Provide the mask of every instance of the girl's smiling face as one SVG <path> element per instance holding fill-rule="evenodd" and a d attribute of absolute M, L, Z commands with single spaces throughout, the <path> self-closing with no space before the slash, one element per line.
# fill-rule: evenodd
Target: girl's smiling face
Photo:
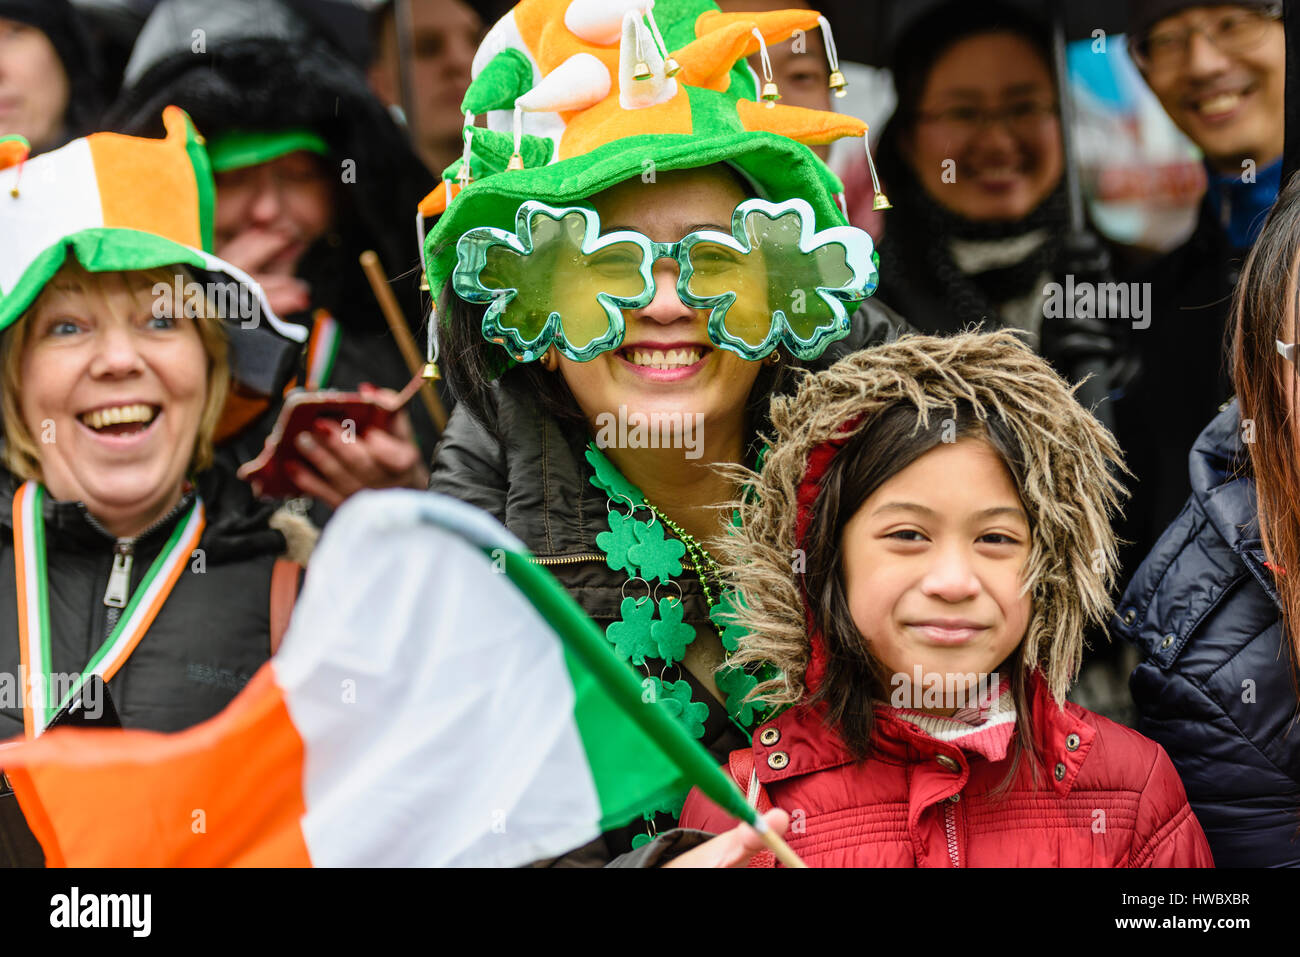
<path fill-rule="evenodd" d="M 1033 601 L 1023 588 L 1023 573 L 1030 550 L 1030 528 L 1011 474 L 994 448 L 980 438 L 963 438 L 954 443 L 936 446 L 880 485 L 846 524 L 842 540 L 844 585 L 852 620 L 874 656 L 890 674 L 912 678 L 918 664 L 929 683 L 931 675 L 986 676 L 996 671 L 1025 637 Z M 963 690 L 969 683 L 958 678 L 952 686 Z M 952 706 L 936 710 L 949 714 Z"/>

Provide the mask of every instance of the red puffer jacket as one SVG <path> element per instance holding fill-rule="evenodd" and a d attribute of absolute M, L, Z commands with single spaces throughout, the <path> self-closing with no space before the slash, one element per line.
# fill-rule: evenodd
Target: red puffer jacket
<path fill-rule="evenodd" d="M 787 841 L 809 866 L 894 867 L 1213 867 L 1210 850 L 1170 759 L 1159 745 L 1131 730 L 1073 704 L 1057 709 L 1042 678 L 1035 675 L 1031 693 L 1032 725 L 1046 768 L 1035 791 L 1027 761 L 1022 761 L 1012 785 L 1001 797 L 989 793 L 1004 781 L 1014 752 L 1014 741 L 1006 759 L 995 763 L 939 740 L 878 707 L 873 752 L 859 764 L 813 708 L 792 708 L 755 730 L 753 749 L 733 752 L 729 768 L 743 790 L 749 791 L 751 767 L 757 770 L 760 810 L 776 804 L 792 814 Z M 692 791 L 684 806 L 680 826 L 719 834 L 737 823 L 698 791 Z M 750 866 L 772 866 L 767 851 L 754 859 Z"/>

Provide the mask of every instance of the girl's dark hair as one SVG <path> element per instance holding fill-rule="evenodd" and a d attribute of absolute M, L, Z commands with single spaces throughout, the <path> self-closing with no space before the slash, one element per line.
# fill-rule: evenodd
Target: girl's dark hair
<path fill-rule="evenodd" d="M 1249 253 L 1234 293 L 1231 333 L 1232 374 L 1242 422 L 1253 422 L 1255 441 L 1244 443 L 1255 480 L 1260 531 L 1270 563 L 1288 573 L 1275 575 L 1291 664 L 1293 687 L 1297 687 L 1296 661 L 1300 661 L 1300 444 L 1297 440 L 1296 418 L 1300 413 L 1300 370 L 1277 354 L 1276 341 L 1300 343 L 1300 174 L 1295 174 L 1282 188 L 1264 227 Z"/>
<path fill-rule="evenodd" d="M 866 501 L 884 483 L 937 446 L 966 438 L 978 438 L 993 447 L 1012 475 L 1017 488 L 1023 487 L 1026 469 L 1016 440 L 995 415 L 982 422 L 968 403 L 959 403 L 948 418 L 931 417 L 929 429 L 921 426 L 916 406 L 902 401 L 885 410 L 851 438 L 832 459 L 811 512 L 803 544 L 806 555 L 804 580 L 814 627 L 825 643 L 826 672 L 811 700 L 826 702 L 828 724 L 835 727 L 850 751 L 861 760 L 869 755 L 873 720 L 873 702 L 890 698 L 892 680 L 883 663 L 871 654 L 850 612 L 844 575 L 843 539 L 846 526 Z M 1021 642 L 1009 660 L 1014 698 L 1021 727 L 1008 785 L 1026 748 L 1038 764 L 1029 733 L 1028 675 Z"/>
<path fill-rule="evenodd" d="M 905 27 L 894 45 L 890 66 L 896 89 L 897 104 L 888 125 L 895 135 L 908 133 L 914 128 L 920 101 L 934 65 L 953 45 L 969 36 L 992 32 L 1010 32 L 1027 40 L 1042 56 L 1054 78 L 1051 34 L 1046 23 L 1020 8 L 1000 2 L 973 3 L 968 0 L 955 0 L 941 5 L 919 16 Z"/>

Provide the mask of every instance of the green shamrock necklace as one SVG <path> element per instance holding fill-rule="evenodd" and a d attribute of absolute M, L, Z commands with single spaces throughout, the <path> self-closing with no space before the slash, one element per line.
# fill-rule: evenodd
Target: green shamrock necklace
<path fill-rule="evenodd" d="M 721 579 L 717 563 L 697 541 L 646 499 L 640 489 L 627 480 L 592 442 L 585 454 L 594 471 L 591 483 L 606 494 L 608 531 L 597 534 L 596 545 L 605 553 L 608 568 L 628 574 L 620 607 L 620 619 L 607 626 L 606 635 L 618 656 L 645 670 L 647 658 L 657 658 L 670 665 L 680 662 L 695 636 L 695 629 L 683 621 L 682 591 L 676 579 L 684 570 L 682 559 L 688 555 L 698 574 L 709 609 L 710 620 L 718 632 L 727 656 L 737 650 L 741 629 L 733 621 L 735 592 L 728 588 L 718 595 L 714 585 Z M 708 704 L 691 700 L 688 681 L 665 682 L 646 672 L 647 699 L 661 703 L 696 739 L 703 736 Z M 747 737 L 761 714 L 752 703 L 744 700 L 759 680 L 742 669 L 724 666 L 714 677 L 719 689 L 726 696 L 726 713 Z M 646 593 L 629 595 L 627 586 L 639 580 Z"/>

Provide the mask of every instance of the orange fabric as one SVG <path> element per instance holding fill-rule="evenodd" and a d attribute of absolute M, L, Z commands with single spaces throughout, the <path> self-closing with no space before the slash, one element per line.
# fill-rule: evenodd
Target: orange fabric
<path fill-rule="evenodd" d="M 708 88 L 718 92 L 725 92 L 730 83 L 730 71 L 737 61 L 745 57 L 747 48 L 754 43 L 750 25 L 738 22 L 730 24 L 696 39 L 673 54 L 683 68 L 680 79 L 691 85 Z"/>
<path fill-rule="evenodd" d="M 55 729 L 36 740 L 0 748 L 0 758 L 29 824 L 44 849 L 48 866 L 310 866 L 310 857 L 300 823 L 306 809 L 302 788 L 304 748 L 269 664 L 262 667 L 236 699 L 219 715 L 186 731 L 170 735 L 151 732 Z"/>
<path fill-rule="evenodd" d="M 269 399 L 242 395 L 232 388 L 228 395 L 214 435 L 214 443 L 219 445 L 238 435 L 269 408 Z"/>
<path fill-rule="evenodd" d="M 618 96 L 614 94 L 580 114 L 575 114 L 567 126 L 560 140 L 558 155 L 560 160 L 587 154 L 603 144 L 618 139 L 652 132 L 656 134 L 692 134 L 692 123 L 689 97 L 685 86 L 679 84 L 677 93 L 666 102 L 635 110 L 625 110 L 620 106 Z"/>
<path fill-rule="evenodd" d="M 444 180 L 421 200 L 418 206 L 418 210 L 425 219 L 429 219 L 444 212 L 451 199 L 460 191 L 460 187 L 453 181 Z"/>
<path fill-rule="evenodd" d="M 153 233 L 195 248 L 202 248 L 199 195 L 193 166 L 186 149 L 187 121 L 180 108 L 168 107 L 163 114 L 166 139 L 150 140 L 113 133 L 98 133 L 86 138 L 93 159 L 105 227 L 128 228 Z"/>
<path fill-rule="evenodd" d="M 273 565 L 270 588 L 269 625 L 270 650 L 272 655 L 277 652 L 288 629 L 293 610 L 296 604 L 303 571 L 303 566 L 287 558 L 278 558 Z"/>
<path fill-rule="evenodd" d="M 7 138 L 0 141 L 0 169 L 5 169 L 22 163 L 29 157 L 30 147 L 25 141 L 15 138 Z"/>
<path fill-rule="evenodd" d="M 602 48 L 587 43 L 568 31 L 564 24 L 564 15 L 570 0 L 525 0 L 511 9 L 521 38 L 536 62 L 543 77 L 569 57 L 579 52 L 588 52 L 598 55 Z"/>
<path fill-rule="evenodd" d="M 753 131 L 765 131 L 787 136 L 807 145 L 827 144 L 846 136 L 864 137 L 868 125 L 855 117 L 813 109 L 775 104 L 770 107 L 763 103 L 749 100 L 738 100 L 737 113 L 745 129 Z"/>
<path fill-rule="evenodd" d="M 694 24 L 697 38 L 735 23 L 745 24 L 746 32 L 757 26 L 767 44 L 776 43 L 790 38 L 796 30 L 819 29 L 818 11 L 805 9 L 788 9 L 764 12 L 747 12 L 723 13 L 719 11 L 707 11 L 699 16 Z M 752 35 L 745 55 L 751 55 L 759 51 L 758 41 Z"/>

